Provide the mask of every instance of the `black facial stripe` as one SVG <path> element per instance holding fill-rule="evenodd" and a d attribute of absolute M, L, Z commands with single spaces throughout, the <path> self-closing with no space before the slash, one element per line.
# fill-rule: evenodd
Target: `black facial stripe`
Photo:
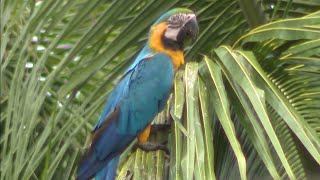
<path fill-rule="evenodd" d="M 167 30 L 165 31 L 173 31 L 168 33 L 166 38 L 165 33 L 162 36 L 162 42 L 164 47 L 168 49 L 175 50 L 183 50 L 184 45 L 184 41 L 186 37 L 192 36 L 193 32 L 189 29 L 190 23 L 191 18 L 195 16 L 194 14 L 187 14 L 179 13 L 181 14 L 176 14 L 171 16 L 167 21 Z M 172 36 L 177 36 L 175 37 L 170 37 Z M 189 26 L 184 26 L 187 25 Z"/>
<path fill-rule="evenodd" d="M 182 26 L 186 19 L 188 19 L 188 14 L 179 13 L 179 14 L 172 15 L 168 20 L 168 22 L 167 20 L 168 24 L 178 25 Z"/>
<path fill-rule="evenodd" d="M 171 50 L 183 50 L 183 42 L 181 41 L 175 41 L 171 39 L 166 38 L 163 34 L 162 38 L 162 42 L 164 47 Z"/>
<path fill-rule="evenodd" d="M 168 24 L 167 27 L 170 28 L 175 29 L 181 27 L 179 25 L 173 24 Z"/>

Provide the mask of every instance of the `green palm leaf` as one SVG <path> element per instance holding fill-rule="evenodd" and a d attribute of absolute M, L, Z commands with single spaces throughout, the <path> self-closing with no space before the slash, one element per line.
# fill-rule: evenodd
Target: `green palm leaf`
<path fill-rule="evenodd" d="M 311 178 L 319 172 L 320 166 L 320 115 L 319 110 L 320 98 L 320 51 L 319 2 L 315 0 L 284 0 L 244 1 L 240 0 L 206 1 L 189 0 L 185 1 L 164 1 L 138 0 L 134 1 L 64 0 L 29 1 L 17 0 L 1 0 L 1 46 L 0 50 L 1 74 L 0 119 L 1 131 L 1 179 L 74 179 L 79 158 L 82 153 L 86 137 L 96 121 L 110 91 L 137 53 L 145 43 L 150 25 L 165 11 L 174 7 L 186 7 L 194 10 L 197 14 L 201 32 L 196 42 L 187 48 L 186 55 L 187 65 L 177 72 L 174 85 L 174 91 L 166 110 L 157 116 L 154 123 L 171 124 L 171 129 L 152 135 L 151 141 L 160 142 L 167 141 L 170 155 L 166 155 L 163 151 L 145 152 L 139 149 L 133 150 L 131 145 L 122 155 L 118 173 L 118 179 L 253 179 L 262 178 L 285 179 L 302 179 Z"/>

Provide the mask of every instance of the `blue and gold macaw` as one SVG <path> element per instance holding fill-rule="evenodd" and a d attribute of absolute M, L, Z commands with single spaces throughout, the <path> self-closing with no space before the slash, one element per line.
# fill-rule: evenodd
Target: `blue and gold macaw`
<path fill-rule="evenodd" d="M 127 70 L 110 95 L 104 110 L 91 134 L 91 143 L 87 151 L 82 158 L 77 174 L 77 179 L 81 180 L 88 179 L 95 177 L 98 180 L 104 179 L 109 180 L 115 179 L 119 156 L 137 136 L 139 143 L 146 143 L 150 132 L 150 124 L 157 114 L 162 111 L 165 106 L 172 89 L 174 77 L 174 73 L 184 62 L 183 46 L 185 41 L 188 37 L 195 38 L 198 32 L 198 26 L 195 14 L 190 10 L 182 8 L 177 8 L 167 12 L 158 19 L 151 27 L 148 41 L 133 63 Z"/>

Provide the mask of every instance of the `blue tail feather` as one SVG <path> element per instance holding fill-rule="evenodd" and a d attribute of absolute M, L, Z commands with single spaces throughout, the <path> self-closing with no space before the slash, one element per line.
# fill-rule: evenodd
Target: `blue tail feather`
<path fill-rule="evenodd" d="M 116 173 L 119 160 L 119 157 L 121 156 L 115 156 L 113 159 L 108 162 L 108 163 L 103 169 L 98 172 L 95 178 L 97 179 L 95 180 L 114 180 L 116 177 Z"/>
<path fill-rule="evenodd" d="M 76 180 L 87 180 L 93 177 L 97 171 L 99 171 L 103 165 L 102 163 L 104 163 L 101 161 L 95 162 L 89 157 L 84 157 L 81 161 L 80 166 L 78 168 L 77 176 Z"/>
<path fill-rule="evenodd" d="M 112 157 L 112 159 L 108 159 L 101 161 L 93 161 L 89 158 L 84 158 L 81 162 L 81 164 L 78 169 L 77 180 L 87 180 L 94 177 L 95 176 L 97 180 L 114 180 L 116 176 L 117 167 L 119 160 L 120 155 L 115 155 L 117 156 Z"/>

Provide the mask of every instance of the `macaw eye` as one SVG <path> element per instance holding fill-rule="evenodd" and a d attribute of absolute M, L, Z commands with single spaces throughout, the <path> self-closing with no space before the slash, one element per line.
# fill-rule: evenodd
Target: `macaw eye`
<path fill-rule="evenodd" d="M 181 24 L 183 22 L 184 18 L 186 15 L 187 14 L 180 13 L 175 15 L 174 15 L 170 17 L 168 21 L 170 22 L 168 23 L 175 24 Z"/>
<path fill-rule="evenodd" d="M 173 16 L 171 16 L 169 20 L 170 23 L 177 23 L 178 19 L 179 18 L 175 15 Z"/>

